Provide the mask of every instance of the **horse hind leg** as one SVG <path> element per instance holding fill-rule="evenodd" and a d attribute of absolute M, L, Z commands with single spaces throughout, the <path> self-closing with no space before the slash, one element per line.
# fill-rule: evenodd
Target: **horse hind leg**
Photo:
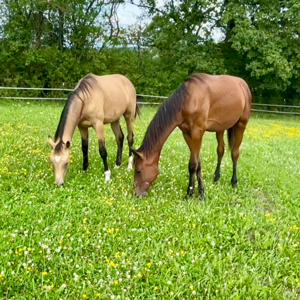
<path fill-rule="evenodd" d="M 117 151 L 116 164 L 116 168 L 120 167 L 120 166 L 122 163 L 122 153 L 123 149 L 124 135 L 121 128 L 119 120 L 118 121 L 111 123 L 111 127 L 115 135 L 115 139 L 117 144 Z"/>
<path fill-rule="evenodd" d="M 89 128 L 85 127 L 78 126 L 80 132 L 82 145 L 83 161 L 83 170 L 86 171 L 88 167 L 89 163 L 88 154 L 88 129 Z"/>
<path fill-rule="evenodd" d="M 231 181 L 232 186 L 236 188 L 237 182 L 237 163 L 239 156 L 239 149 L 242 142 L 244 132 L 246 127 L 246 123 L 240 120 L 231 128 L 228 130 L 231 130 L 231 140 L 229 140 L 229 144 L 231 145 L 231 155 L 233 163 L 233 175 Z"/>
<path fill-rule="evenodd" d="M 220 178 L 220 172 L 221 162 L 224 154 L 225 148 L 223 136 L 224 136 L 224 131 L 220 131 L 222 132 L 216 132 L 216 136 L 218 144 L 217 149 L 218 160 L 217 165 L 214 176 L 214 181 L 216 184 Z"/>
<path fill-rule="evenodd" d="M 125 114 L 124 116 L 126 121 L 127 129 L 127 138 L 129 150 L 128 171 L 129 170 L 131 170 L 133 165 L 133 154 L 131 150 L 132 147 L 134 142 L 133 124 L 134 122 L 134 114 L 130 113 L 131 114 Z"/>

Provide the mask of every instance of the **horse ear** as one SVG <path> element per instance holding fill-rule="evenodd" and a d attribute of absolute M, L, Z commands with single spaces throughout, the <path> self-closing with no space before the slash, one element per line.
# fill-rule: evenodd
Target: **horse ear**
<path fill-rule="evenodd" d="M 130 148 L 131 152 L 136 156 L 142 159 L 144 158 L 144 157 L 143 153 L 142 153 L 137 150 L 133 148 Z"/>
<path fill-rule="evenodd" d="M 70 141 L 67 141 L 65 144 L 68 149 L 70 146 Z"/>
<path fill-rule="evenodd" d="M 48 141 L 49 145 L 53 148 L 55 147 L 55 143 L 54 142 L 50 136 L 48 136 Z"/>

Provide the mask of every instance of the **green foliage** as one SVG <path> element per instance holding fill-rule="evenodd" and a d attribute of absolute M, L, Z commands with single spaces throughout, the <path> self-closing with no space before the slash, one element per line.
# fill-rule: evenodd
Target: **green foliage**
<path fill-rule="evenodd" d="M 0 85 L 52 87 L 72 87 L 87 73 L 94 72 L 98 74 L 121 73 L 129 77 L 135 85 L 139 93 L 162 95 L 168 95 L 190 74 L 196 72 L 205 72 L 213 74 L 229 74 L 239 76 L 247 80 L 252 90 L 255 102 L 276 103 L 297 104 L 299 91 L 300 48 L 299 43 L 299 2 L 295 0 L 287 1 L 276 0 L 264 1 L 240 1 L 226 0 L 222 1 L 192 0 L 165 1 L 160 7 L 153 1 L 146 0 L 135 2 L 152 20 L 149 24 L 140 23 L 123 29 L 119 26 L 117 16 L 118 9 L 122 9 L 122 1 L 83 0 L 70 1 L 54 0 L 33 1 L 29 0 L 14 1 L 8 0 L 0 3 L 1 20 L 0 67 Z M 2 93 L 2 95 L 16 95 L 16 91 Z M 25 95 L 39 95 L 41 92 L 30 92 Z M 216 31 L 221 36 L 214 40 Z"/>

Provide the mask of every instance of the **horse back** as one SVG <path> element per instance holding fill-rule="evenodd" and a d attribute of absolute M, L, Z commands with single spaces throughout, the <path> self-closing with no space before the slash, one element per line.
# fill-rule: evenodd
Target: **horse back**
<path fill-rule="evenodd" d="M 197 80 L 189 84 L 190 96 L 187 102 L 187 106 L 194 115 L 198 116 L 198 120 L 207 131 L 222 131 L 231 127 L 241 118 L 249 119 L 251 106 L 251 93 L 248 86 L 244 80 L 237 77 L 226 75 L 218 75 L 198 74 L 201 76 L 201 80 Z"/>

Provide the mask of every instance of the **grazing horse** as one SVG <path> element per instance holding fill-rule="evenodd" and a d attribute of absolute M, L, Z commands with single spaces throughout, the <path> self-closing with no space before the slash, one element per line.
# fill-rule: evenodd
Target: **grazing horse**
<path fill-rule="evenodd" d="M 189 171 L 189 183 L 187 191 L 187 196 L 192 196 L 194 193 L 195 179 L 195 173 L 197 176 L 200 200 L 204 198 L 204 187 L 201 172 L 201 165 L 199 155 L 203 136 L 206 131 L 216 132 L 218 161 L 214 177 L 215 182 L 219 181 L 221 161 L 224 153 L 224 143 L 223 136 L 226 129 L 228 132 L 228 140 L 233 163 L 233 175 L 231 181 L 233 188 L 237 183 L 236 167 L 239 154 L 239 148 L 242 142 L 243 134 L 250 116 L 251 104 L 252 99 L 250 90 L 245 81 L 240 78 L 226 75 L 211 75 L 199 73 L 193 75 L 184 81 L 177 89 L 160 107 L 148 127 L 141 147 L 137 150 L 131 149 L 135 156 L 134 191 L 137 196 L 146 195 L 149 188 L 158 175 L 158 162 L 163 145 L 169 136 L 176 127 L 179 127 L 190 150 L 190 158 L 188 167 Z"/>
<path fill-rule="evenodd" d="M 64 184 L 64 178 L 69 165 L 70 157 L 70 152 L 69 148 L 75 128 L 78 126 L 81 135 L 83 159 L 83 170 L 87 169 L 89 164 L 88 155 L 88 128 L 93 127 L 96 132 L 99 144 L 99 153 L 104 163 L 105 177 L 105 181 L 110 180 L 110 172 L 107 162 L 107 152 L 105 147 L 104 130 L 104 124 L 110 123 L 116 139 L 117 147 L 116 167 L 120 166 L 122 161 L 122 152 L 124 136 L 120 124 L 120 118 L 123 114 L 126 120 L 128 137 L 127 138 L 129 147 L 131 149 L 133 142 L 133 125 L 134 119 L 138 110 L 136 99 L 136 91 L 129 79 L 121 75 L 111 75 L 99 76 L 92 74 L 88 74 L 78 82 L 74 90 L 70 95 L 66 103 L 62 112 L 55 136 L 54 141 L 49 137 L 48 141 L 52 148 L 50 159 L 54 167 L 55 179 L 55 184 L 58 186 Z M 128 169 L 131 169 L 133 160 L 132 152 L 129 149 L 129 158 Z"/>

